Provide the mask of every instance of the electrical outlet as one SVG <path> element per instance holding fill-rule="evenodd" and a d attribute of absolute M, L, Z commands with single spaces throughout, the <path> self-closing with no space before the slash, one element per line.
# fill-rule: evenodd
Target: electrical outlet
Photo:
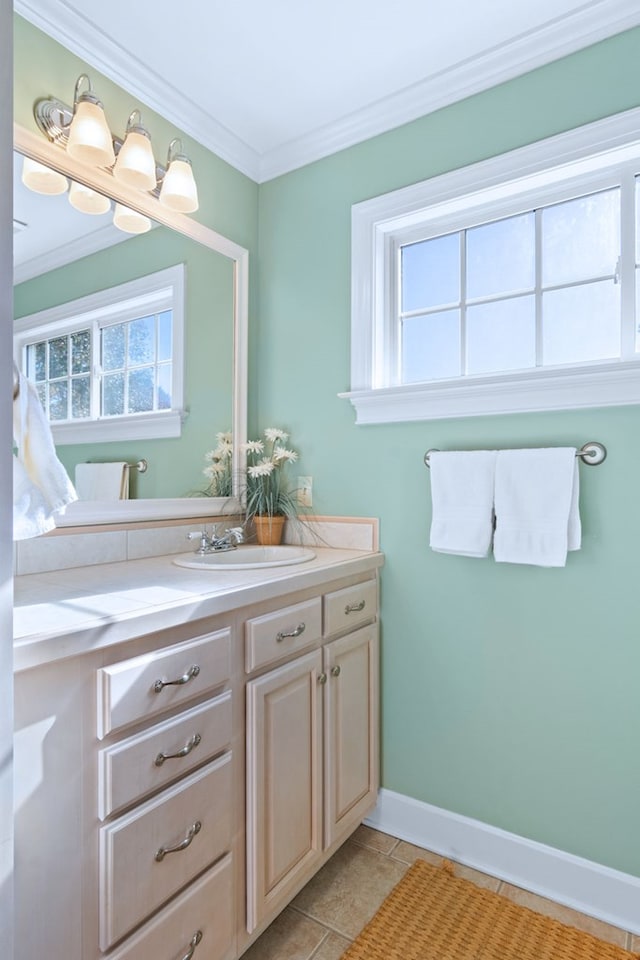
<path fill-rule="evenodd" d="M 300 476 L 296 479 L 298 480 L 297 489 L 297 496 L 298 504 L 307 507 L 312 507 L 312 477 L 308 476 Z"/>

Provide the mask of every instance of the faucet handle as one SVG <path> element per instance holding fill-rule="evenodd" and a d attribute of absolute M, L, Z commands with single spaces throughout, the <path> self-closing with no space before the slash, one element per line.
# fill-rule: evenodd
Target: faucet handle
<path fill-rule="evenodd" d="M 191 540 L 197 539 L 201 539 L 204 535 L 204 531 L 191 531 L 186 534 L 186 539 Z"/>
<path fill-rule="evenodd" d="M 244 535 L 244 529 L 240 526 L 235 527 L 227 528 L 226 535 L 231 536 L 235 539 L 236 544 L 243 543 L 245 538 Z"/>

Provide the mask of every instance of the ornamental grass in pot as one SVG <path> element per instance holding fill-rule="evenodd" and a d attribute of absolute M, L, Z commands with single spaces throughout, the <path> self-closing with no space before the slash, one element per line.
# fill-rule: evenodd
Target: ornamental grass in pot
<path fill-rule="evenodd" d="M 246 505 L 247 521 L 253 522 L 258 542 L 262 544 L 279 544 L 282 538 L 285 519 L 298 516 L 297 490 L 290 488 L 287 472 L 288 465 L 298 459 L 298 453 L 284 446 L 290 435 L 279 428 L 266 428 L 263 439 L 248 441 L 243 447 L 247 454 Z"/>

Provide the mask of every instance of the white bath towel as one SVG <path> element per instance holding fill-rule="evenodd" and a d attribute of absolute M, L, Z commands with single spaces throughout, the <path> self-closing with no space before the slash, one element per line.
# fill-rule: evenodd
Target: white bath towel
<path fill-rule="evenodd" d="M 129 468 L 127 462 L 107 462 L 103 463 L 82 463 L 77 465 L 75 471 L 75 480 L 78 497 L 82 500 L 102 501 L 127 499 L 129 492 Z"/>
<path fill-rule="evenodd" d="M 13 433 L 15 448 L 13 467 L 13 540 L 19 540 L 37 536 L 47 532 L 55 527 L 55 516 L 62 514 L 69 503 L 78 498 L 65 469 L 57 457 L 51 431 L 34 385 L 24 376 L 18 375 L 18 391 L 13 403 Z"/>
<path fill-rule="evenodd" d="M 493 527 L 492 505 L 493 501 L 496 451 L 486 450 L 434 452 L 429 454 L 431 490 L 433 510 L 430 534 L 430 546 L 434 551 L 481 558 L 487 555 L 491 543 Z"/>
<path fill-rule="evenodd" d="M 579 491 L 579 475 L 575 448 L 555 448 L 511 450 L 499 451 L 496 464 L 495 495 L 496 528 L 494 538 L 494 553 L 496 561 L 553 567 L 566 566 L 567 550 L 578 550 L 581 544 L 581 528 L 578 505 Z"/>

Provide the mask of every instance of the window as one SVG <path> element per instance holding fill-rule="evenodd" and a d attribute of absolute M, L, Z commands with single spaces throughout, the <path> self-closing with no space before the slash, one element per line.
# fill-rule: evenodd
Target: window
<path fill-rule="evenodd" d="M 352 220 L 352 390 L 346 395 L 356 407 L 359 422 L 381 422 L 640 402 L 640 141 L 637 137 L 640 110 L 636 110 L 354 206 Z"/>
<path fill-rule="evenodd" d="M 179 436 L 182 417 L 182 385 L 184 267 L 180 265 L 16 321 L 14 343 L 19 365 L 36 386 L 57 443 Z"/>

